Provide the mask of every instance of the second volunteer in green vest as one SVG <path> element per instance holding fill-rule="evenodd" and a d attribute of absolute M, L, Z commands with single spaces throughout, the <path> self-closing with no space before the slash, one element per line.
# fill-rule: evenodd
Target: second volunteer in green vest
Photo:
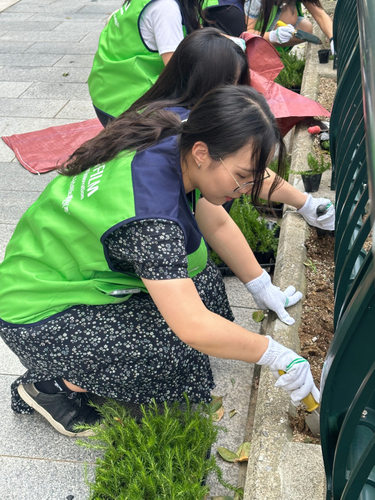
<path fill-rule="evenodd" d="M 127 109 L 152 86 L 177 47 L 186 34 L 200 28 L 199 20 L 204 15 L 202 11 L 203 7 L 220 3 L 241 5 L 242 0 L 166 0 L 131 0 L 123 5 L 119 10 L 113 13 L 107 25 L 101 33 L 98 49 L 95 55 L 92 69 L 88 81 L 89 90 L 95 110 L 104 127 L 110 119 L 118 116 Z"/>
<path fill-rule="evenodd" d="M 40 197 L 22 217 L 7 248 L 4 261 L 0 266 L 0 336 L 29 370 L 12 384 L 12 406 L 15 411 L 28 414 L 34 408 L 60 432 L 69 436 L 86 435 L 75 428 L 77 423 L 91 423 L 99 417 L 88 404 L 87 391 L 125 401 L 140 402 L 182 400 L 185 392 L 194 401 L 209 401 L 213 384 L 208 355 L 269 366 L 274 373 L 286 371 L 275 383 L 289 392 L 295 405 L 311 392 L 319 400 L 319 393 L 314 384 L 308 362 L 272 339 L 251 332 L 233 323 L 233 318 L 219 271 L 207 257 L 206 241 L 232 269 L 262 308 L 272 308 L 284 322 L 290 317 L 284 309 L 300 300 L 302 294 L 290 286 L 284 292 L 272 284 L 269 275 L 260 268 L 239 229 L 220 205 L 247 192 L 256 199 L 276 147 L 283 151 L 279 129 L 264 97 L 248 86 L 224 86 L 210 91 L 189 113 L 182 108 L 167 109 L 166 103 L 152 105 L 142 112 L 132 112 L 114 121 L 100 134 L 77 150 L 65 166 L 62 175 L 53 180 Z"/>

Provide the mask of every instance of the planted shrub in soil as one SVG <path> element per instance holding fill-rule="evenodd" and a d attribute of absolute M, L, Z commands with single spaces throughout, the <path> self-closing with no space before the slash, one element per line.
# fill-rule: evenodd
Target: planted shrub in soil
<path fill-rule="evenodd" d="M 274 81 L 288 89 L 295 90 L 301 88 L 303 74 L 305 66 L 305 59 L 300 59 L 296 54 L 289 52 L 283 52 L 280 56 L 282 63 L 283 61 L 284 67 Z"/>
<path fill-rule="evenodd" d="M 234 221 L 240 229 L 253 252 L 258 254 L 258 257 L 263 260 L 268 260 L 262 265 L 274 264 L 276 254 L 278 245 L 278 240 L 279 224 L 268 221 L 259 215 L 258 211 L 253 207 L 249 198 L 244 196 L 235 200 L 230 210 L 230 214 Z M 217 254 L 211 250 L 210 257 L 222 270 L 222 274 L 233 275 Z"/>

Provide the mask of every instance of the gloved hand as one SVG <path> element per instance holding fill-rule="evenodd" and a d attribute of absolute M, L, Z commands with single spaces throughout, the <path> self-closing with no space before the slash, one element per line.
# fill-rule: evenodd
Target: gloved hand
<path fill-rule="evenodd" d="M 308 224 L 314 227 L 325 230 L 329 230 L 333 231 L 335 228 L 335 210 L 333 204 L 329 199 L 323 198 L 314 198 L 309 194 L 307 199 L 304 205 L 297 212 L 301 214 Z M 325 214 L 319 216 L 317 210 L 320 205 L 326 210 Z"/>
<path fill-rule="evenodd" d="M 335 53 L 334 45 L 333 36 L 330 40 L 330 44 L 331 54 L 334 55 Z"/>
<path fill-rule="evenodd" d="M 289 24 L 286 26 L 280 27 L 275 30 L 269 32 L 269 41 L 272 43 L 279 43 L 281 44 L 289 42 L 291 38 L 292 38 L 295 31 L 295 29 L 293 25 Z"/>
<path fill-rule="evenodd" d="M 272 372 L 277 379 L 275 386 L 280 387 L 287 391 L 291 397 L 292 402 L 296 407 L 300 404 L 302 399 L 306 398 L 311 392 L 316 402 L 320 402 L 320 393 L 314 383 L 309 364 L 307 360 L 299 356 L 293 351 L 273 340 L 270 336 L 266 336 L 269 340 L 269 344 L 267 349 L 257 364 L 269 366 Z M 279 375 L 279 370 L 286 372 L 284 375 Z"/>
<path fill-rule="evenodd" d="M 290 286 L 283 292 L 277 287 L 272 284 L 269 274 L 263 270 L 262 274 L 257 278 L 245 284 L 246 287 L 253 297 L 258 307 L 263 310 L 270 309 L 276 313 L 280 320 L 289 325 L 294 324 L 295 320 L 289 315 L 285 309 L 286 307 L 291 306 L 298 302 L 302 297 L 302 292 L 296 292 L 295 287 Z"/>

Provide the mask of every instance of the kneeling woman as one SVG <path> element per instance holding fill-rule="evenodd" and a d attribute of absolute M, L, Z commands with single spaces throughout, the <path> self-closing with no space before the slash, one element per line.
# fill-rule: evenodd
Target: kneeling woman
<path fill-rule="evenodd" d="M 12 408 L 19 413 L 29 413 L 35 408 L 61 433 L 72 436 L 88 434 L 76 431 L 75 424 L 94 421 L 99 417 L 88 404 L 86 391 L 124 401 L 139 403 L 181 400 L 186 392 L 192 401 L 209 401 L 214 386 L 208 355 L 270 366 L 273 372 L 287 371 L 276 383 L 287 390 L 296 404 L 312 391 L 315 398 L 319 398 L 307 361 L 270 338 L 253 333 L 235 324 L 220 273 L 207 257 L 206 240 L 232 269 L 258 302 L 278 312 L 300 300 L 302 294 L 290 286 L 284 293 L 275 287 L 256 261 L 242 234 L 221 206 L 228 199 L 250 192 L 255 200 L 261 188 L 267 165 L 281 140 L 275 120 L 264 98 L 246 85 L 215 88 L 194 106 L 187 120 L 183 122 L 177 112 L 167 111 L 156 105 L 128 115 L 127 122 L 115 120 L 101 134 L 78 149 L 58 177 L 50 183 L 40 197 L 22 217 L 8 246 L 4 262 L 0 266 L 0 300 L 1 336 L 29 370 L 12 384 Z"/>

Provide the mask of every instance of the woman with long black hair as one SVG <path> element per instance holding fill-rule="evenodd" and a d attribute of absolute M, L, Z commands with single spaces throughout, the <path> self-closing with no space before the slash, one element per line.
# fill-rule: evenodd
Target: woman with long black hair
<path fill-rule="evenodd" d="M 137 403 L 181 400 L 185 392 L 192 401 L 209 401 L 213 383 L 208 355 L 269 366 L 278 378 L 278 370 L 286 371 L 275 383 L 288 391 L 295 405 L 310 393 L 318 400 L 319 393 L 314 384 L 308 362 L 269 337 L 255 334 L 235 324 L 219 271 L 208 258 L 206 242 L 223 258 L 262 307 L 275 310 L 282 319 L 287 314 L 285 308 L 299 301 L 302 294 L 289 286 L 284 292 L 273 285 L 256 261 L 241 232 L 221 206 L 225 201 L 248 193 L 255 199 L 261 190 L 268 164 L 282 141 L 275 119 L 263 97 L 249 86 L 223 86 L 212 90 L 195 105 L 186 120 L 170 102 L 129 113 L 121 120 L 115 120 L 95 138 L 80 147 L 21 219 L 7 248 L 5 258 L 0 267 L 0 335 L 28 370 L 12 384 L 12 408 L 19 413 L 30 413 L 33 408 L 41 414 L 60 432 L 69 436 L 88 435 L 76 429 L 76 423 L 91 423 L 99 417 L 88 404 L 87 392 Z"/>

